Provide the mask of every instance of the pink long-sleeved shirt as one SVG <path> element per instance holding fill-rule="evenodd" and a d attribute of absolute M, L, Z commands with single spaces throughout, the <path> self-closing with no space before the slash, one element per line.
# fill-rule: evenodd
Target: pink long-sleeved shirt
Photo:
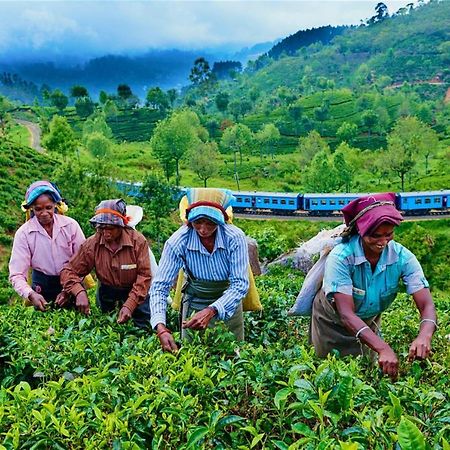
<path fill-rule="evenodd" d="M 17 231 L 14 238 L 12 252 L 9 264 L 9 279 L 17 293 L 27 299 L 32 290 L 27 281 L 28 272 L 31 267 L 48 275 L 59 275 L 64 265 L 78 250 L 85 240 L 85 236 L 78 223 L 73 219 L 64 215 L 54 214 L 53 234 L 51 238 L 35 217 L 23 224 Z"/>

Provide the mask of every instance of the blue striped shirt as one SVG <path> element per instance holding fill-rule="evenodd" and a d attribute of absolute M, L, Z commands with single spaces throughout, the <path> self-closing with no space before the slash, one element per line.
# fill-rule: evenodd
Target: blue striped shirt
<path fill-rule="evenodd" d="M 231 224 L 218 225 L 213 252 L 209 253 L 203 245 L 196 231 L 191 227 L 183 226 L 173 234 L 165 244 L 157 273 L 152 282 L 149 294 L 151 317 L 151 324 L 153 328 L 160 323 L 166 324 L 166 315 L 167 299 L 174 280 L 180 269 L 184 268 L 183 258 L 195 279 L 214 281 L 229 280 L 230 285 L 223 295 L 212 304 L 217 310 L 217 317 L 222 320 L 227 320 L 233 315 L 239 303 L 246 295 L 249 287 L 248 270 L 249 259 L 246 238 L 242 230 Z"/>

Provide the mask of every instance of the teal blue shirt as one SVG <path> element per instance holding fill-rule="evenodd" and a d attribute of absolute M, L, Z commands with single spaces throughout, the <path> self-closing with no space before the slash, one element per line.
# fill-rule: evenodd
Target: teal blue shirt
<path fill-rule="evenodd" d="M 400 244 L 394 241 L 390 241 L 383 251 L 373 273 L 371 266 L 364 253 L 360 236 L 354 236 L 348 242 L 339 244 L 331 251 L 326 261 L 323 284 L 323 288 L 328 298 L 332 298 L 333 294 L 337 292 L 353 296 L 356 314 L 361 318 L 369 318 L 377 315 L 386 309 L 394 300 L 398 291 L 400 278 L 404 282 L 408 294 L 412 294 L 429 286 L 419 262 L 413 253 Z"/>

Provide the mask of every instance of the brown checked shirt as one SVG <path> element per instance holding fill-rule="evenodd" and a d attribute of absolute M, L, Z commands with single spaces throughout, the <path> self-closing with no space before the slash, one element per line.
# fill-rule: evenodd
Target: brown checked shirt
<path fill-rule="evenodd" d="M 76 296 L 80 291 L 85 290 L 82 284 L 83 278 L 94 269 L 99 280 L 103 284 L 110 286 L 122 288 L 132 288 L 124 305 L 133 312 L 139 304 L 143 302 L 149 290 L 151 279 L 151 274 L 148 243 L 143 235 L 134 229 L 124 228 L 122 232 L 117 250 L 113 251 L 105 241 L 102 234 L 98 232 L 86 240 L 81 246 L 79 250 L 64 267 L 61 272 L 61 282 L 65 290 Z"/>

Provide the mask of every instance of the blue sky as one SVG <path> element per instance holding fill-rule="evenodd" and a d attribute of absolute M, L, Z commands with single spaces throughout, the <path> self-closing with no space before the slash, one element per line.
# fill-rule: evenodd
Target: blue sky
<path fill-rule="evenodd" d="M 0 59 L 33 59 L 45 54 L 47 59 L 57 59 L 63 55 L 81 59 L 106 54 L 126 54 L 139 53 L 158 48 L 201 49 L 227 46 L 237 48 L 284 37 L 301 29 L 330 24 L 358 24 L 360 20 L 372 16 L 377 1 L 368 0 L 350 1 L 335 0 L 321 1 L 259 1 L 255 0 L 241 1 L 233 0 L 209 1 L 108 1 L 4 1 L 0 0 Z M 384 1 L 392 14 L 410 1 Z"/>

